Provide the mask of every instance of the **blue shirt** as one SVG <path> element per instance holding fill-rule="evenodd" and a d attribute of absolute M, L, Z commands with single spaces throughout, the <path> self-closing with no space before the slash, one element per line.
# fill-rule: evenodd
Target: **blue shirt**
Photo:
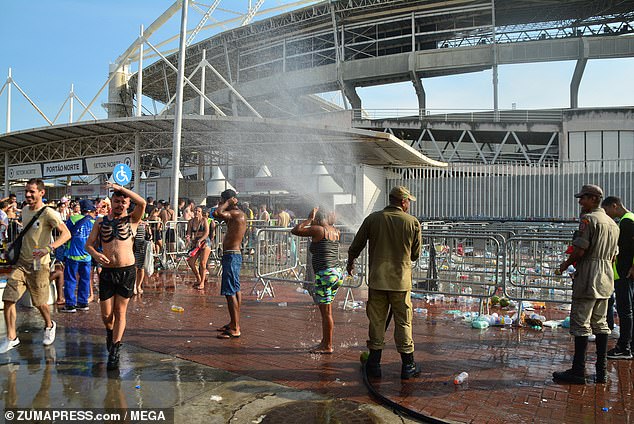
<path fill-rule="evenodd" d="M 88 215 L 73 215 L 65 222 L 71 234 L 71 238 L 66 247 L 67 250 L 66 257 L 72 260 L 80 262 L 91 262 L 91 257 L 85 249 L 86 242 L 92 230 L 95 221 Z"/>

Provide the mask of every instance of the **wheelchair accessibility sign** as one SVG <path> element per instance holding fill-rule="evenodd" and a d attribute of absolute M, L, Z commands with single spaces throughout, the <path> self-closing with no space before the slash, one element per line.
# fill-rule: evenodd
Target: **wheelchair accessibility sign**
<path fill-rule="evenodd" d="M 115 165 L 112 176 L 113 180 L 119 185 L 124 186 L 130 183 L 132 176 L 132 172 L 130 168 L 127 164 L 121 163 L 116 165 Z"/>

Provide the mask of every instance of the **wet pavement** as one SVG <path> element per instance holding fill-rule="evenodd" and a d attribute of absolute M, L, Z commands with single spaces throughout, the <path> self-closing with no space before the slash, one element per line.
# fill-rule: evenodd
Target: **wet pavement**
<path fill-rule="evenodd" d="M 242 335 L 239 339 L 218 340 L 215 329 L 228 321 L 227 308 L 216 281 L 212 280 L 203 292 L 192 289 L 193 281 L 183 272 L 164 272 L 151 278 L 142 296 L 135 296 L 130 303 L 120 371 L 116 376 L 105 371 L 104 333 L 97 304 L 92 302 L 90 311 L 71 314 L 52 313 L 59 326 L 54 347 L 45 348 L 42 344 L 43 326 L 36 309 L 18 309 L 20 346 L 0 356 L 0 383 L 3 407 L 175 408 L 175 422 L 250 423 L 300 422 L 304 424 L 333 422 L 366 423 L 412 422 L 382 407 L 370 398 L 360 376 L 359 353 L 365 350 L 367 323 L 363 307 L 345 311 L 339 306 L 346 293 L 339 293 L 335 302 L 335 353 L 331 355 L 312 355 L 307 350 L 318 343 L 321 335 L 320 317 L 309 296 L 297 291 L 297 285 L 274 283 L 277 298 L 265 297 L 260 303 L 249 293 L 254 281 L 243 281 Z M 602 385 L 571 386 L 555 384 L 551 379 L 552 371 L 570 368 L 573 341 L 565 329 L 496 328 L 477 330 L 446 313 L 448 309 L 475 310 L 475 304 L 445 302 L 430 304 L 418 299 L 413 306 L 428 309 L 428 315 L 416 314 L 414 321 L 415 356 L 424 368 L 420 379 L 400 381 L 400 359 L 389 336 L 384 354 L 382 379 L 374 383 L 381 394 L 416 411 L 450 421 L 476 423 L 528 422 L 541 423 L 626 423 L 631 421 L 634 361 L 609 361 L 609 383 Z M 454 386 L 453 377 L 462 371 L 470 373 L 466 384 Z M 566 313 L 552 308 L 540 312 L 548 318 L 562 318 Z M 595 348 L 590 345 L 587 371 L 592 375 Z M 183 306 L 184 313 L 171 312 L 171 305 Z M 364 300 L 362 291 L 355 291 L 356 300 Z"/>

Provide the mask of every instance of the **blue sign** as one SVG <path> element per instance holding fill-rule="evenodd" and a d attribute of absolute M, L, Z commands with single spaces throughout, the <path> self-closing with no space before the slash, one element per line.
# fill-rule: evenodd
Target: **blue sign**
<path fill-rule="evenodd" d="M 131 182 L 132 174 L 130 167 L 126 164 L 120 164 L 115 165 L 112 176 L 113 180 L 119 185 L 124 186 Z"/>

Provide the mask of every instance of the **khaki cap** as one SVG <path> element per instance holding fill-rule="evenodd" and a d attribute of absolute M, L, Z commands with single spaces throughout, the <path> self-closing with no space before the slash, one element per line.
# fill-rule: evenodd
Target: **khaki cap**
<path fill-rule="evenodd" d="M 579 198 L 583 196 L 584 195 L 590 195 L 599 197 L 603 197 L 603 192 L 602 188 L 597 185 L 589 184 L 587 185 L 583 185 L 579 193 L 575 194 L 574 198 Z"/>
<path fill-rule="evenodd" d="M 412 195 L 408 189 L 409 188 L 407 188 L 403 186 L 399 186 L 392 188 L 389 195 L 395 198 L 404 200 L 408 199 L 412 201 L 416 201 L 416 197 Z"/>

